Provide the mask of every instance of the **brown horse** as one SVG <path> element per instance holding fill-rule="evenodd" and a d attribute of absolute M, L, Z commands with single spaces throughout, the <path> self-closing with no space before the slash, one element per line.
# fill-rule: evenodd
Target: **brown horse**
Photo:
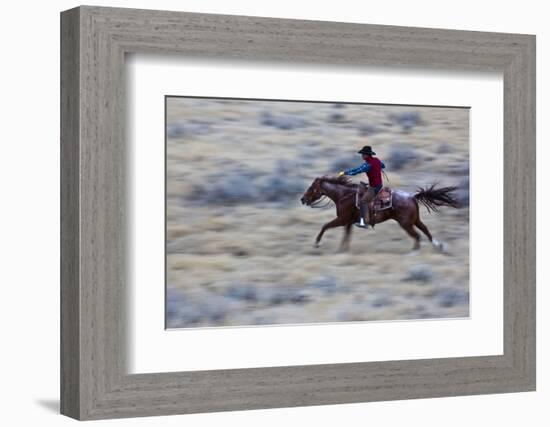
<path fill-rule="evenodd" d="M 452 193 L 457 187 L 449 187 L 435 188 L 435 184 L 425 188 L 420 188 L 418 192 L 413 194 L 398 190 L 393 190 L 392 207 L 375 213 L 374 224 L 382 223 L 389 219 L 395 220 L 414 240 L 413 250 L 420 248 L 420 236 L 414 227 L 422 231 L 438 251 L 443 249 L 442 243 L 433 238 L 425 224 L 420 220 L 419 207 L 419 201 L 430 211 L 438 211 L 439 206 L 449 206 L 457 208 L 458 204 Z M 326 196 L 335 204 L 337 217 L 323 225 L 315 241 L 315 246 L 319 248 L 320 240 L 327 229 L 342 226 L 346 227 L 339 250 L 344 251 L 348 249 L 352 225 L 359 220 L 359 210 L 356 205 L 356 196 L 358 185 L 345 176 L 337 177 L 325 177 L 316 178 L 301 198 L 301 203 L 313 207 L 321 206 Z"/>

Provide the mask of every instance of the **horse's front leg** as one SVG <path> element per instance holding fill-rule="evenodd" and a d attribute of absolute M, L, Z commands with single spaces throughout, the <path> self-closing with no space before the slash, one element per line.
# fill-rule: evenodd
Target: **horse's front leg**
<path fill-rule="evenodd" d="M 321 230 L 318 235 L 315 242 L 315 247 L 319 247 L 320 246 L 320 242 L 323 235 L 327 229 L 336 227 L 344 225 L 343 224 L 343 222 L 341 218 L 338 217 L 330 221 L 322 226 Z"/>
<path fill-rule="evenodd" d="M 340 245 L 339 252 L 347 252 L 349 249 L 349 245 L 352 227 L 352 223 L 350 222 L 345 225 L 345 229 L 343 237 Z"/>

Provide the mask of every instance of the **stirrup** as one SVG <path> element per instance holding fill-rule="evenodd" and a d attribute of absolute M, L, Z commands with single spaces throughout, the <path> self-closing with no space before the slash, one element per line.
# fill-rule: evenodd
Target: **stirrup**
<path fill-rule="evenodd" d="M 360 228 L 364 228 L 367 229 L 369 228 L 369 224 L 365 222 L 364 221 L 363 219 L 362 221 L 354 223 L 354 225 Z"/>

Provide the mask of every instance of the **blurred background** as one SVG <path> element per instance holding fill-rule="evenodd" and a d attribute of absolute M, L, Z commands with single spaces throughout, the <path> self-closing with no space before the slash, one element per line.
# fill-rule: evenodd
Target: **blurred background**
<path fill-rule="evenodd" d="M 469 109 L 459 108 L 169 97 L 166 101 L 166 227 L 167 282 L 166 287 L 166 326 L 170 328 L 288 324 L 468 317 L 469 310 Z M 414 193 L 418 187 L 434 183 L 458 186 L 459 209 L 445 208 L 431 215 L 421 206 L 421 218 L 434 237 L 445 242 L 445 253 L 438 253 L 424 237 L 420 251 L 412 252 L 413 240 L 392 220 L 377 225 L 374 230 L 353 229 L 349 253 L 337 253 L 344 228 L 329 229 L 324 235 L 321 249 L 312 246 L 322 224 L 336 217 L 335 208 L 313 209 L 301 205 L 300 197 L 315 178 L 359 165 L 363 162 L 356 150 L 368 144 L 385 163 L 390 186 Z M 366 180 L 365 174 L 352 177 L 355 181 Z"/>

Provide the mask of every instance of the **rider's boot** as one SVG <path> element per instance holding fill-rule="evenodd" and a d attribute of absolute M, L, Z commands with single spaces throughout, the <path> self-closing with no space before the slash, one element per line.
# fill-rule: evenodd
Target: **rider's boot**
<path fill-rule="evenodd" d="M 367 228 L 369 227 L 368 222 L 368 212 L 363 202 L 360 207 L 360 221 L 357 223 L 355 223 L 356 226 L 362 228 Z"/>

